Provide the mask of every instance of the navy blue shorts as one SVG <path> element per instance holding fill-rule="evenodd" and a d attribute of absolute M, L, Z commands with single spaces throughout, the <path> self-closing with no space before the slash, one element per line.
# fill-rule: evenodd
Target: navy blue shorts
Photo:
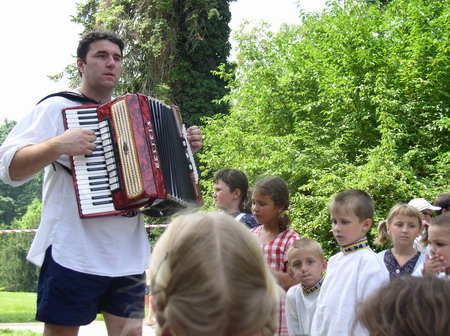
<path fill-rule="evenodd" d="M 51 255 L 51 247 L 48 247 L 40 273 L 38 285 L 36 320 L 50 324 L 65 326 L 79 326 L 91 323 L 99 312 L 106 312 L 120 317 L 129 318 L 143 319 L 145 314 L 144 304 L 145 300 L 145 273 L 136 275 L 119 277 L 110 277 L 93 275 L 77 272 L 61 266 L 54 261 Z"/>

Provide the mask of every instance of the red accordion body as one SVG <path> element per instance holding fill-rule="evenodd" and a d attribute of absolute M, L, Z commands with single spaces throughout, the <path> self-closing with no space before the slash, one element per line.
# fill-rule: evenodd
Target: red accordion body
<path fill-rule="evenodd" d="M 122 96 L 106 104 L 81 106 L 64 109 L 63 114 L 66 128 L 81 128 L 96 130 L 98 151 L 91 157 L 72 157 L 71 161 L 75 190 L 81 217 L 93 217 L 126 213 L 130 211 L 139 210 L 150 216 L 167 216 L 184 209 L 200 207 L 203 203 L 196 176 L 195 166 L 189 146 L 182 132 L 183 127 L 177 108 L 167 106 L 145 95 L 135 94 Z"/>

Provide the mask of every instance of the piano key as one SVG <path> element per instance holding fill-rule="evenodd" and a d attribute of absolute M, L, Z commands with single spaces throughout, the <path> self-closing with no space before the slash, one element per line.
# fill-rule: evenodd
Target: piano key
<path fill-rule="evenodd" d="M 80 205 L 85 206 L 97 206 L 110 203 L 114 203 L 113 202 L 112 198 L 106 198 L 102 199 L 92 199 L 86 200 L 88 199 L 80 200 Z"/>
<path fill-rule="evenodd" d="M 77 113 L 68 113 L 67 109 L 66 111 L 66 119 L 70 119 L 75 120 L 80 118 L 84 118 L 89 117 L 93 119 L 98 119 L 97 114 L 96 112 L 88 111 L 87 111 L 83 113 L 75 112 Z"/>
<path fill-rule="evenodd" d="M 99 180 L 87 180 L 77 181 L 78 183 L 79 188 L 82 186 L 88 186 L 86 187 L 93 186 L 106 185 L 110 185 L 109 179 L 103 179 Z"/>
<path fill-rule="evenodd" d="M 88 172 L 86 169 L 82 169 L 82 167 L 75 167 L 79 169 L 75 169 L 75 174 L 78 180 L 79 179 L 86 178 L 105 175 L 105 173 L 108 174 L 107 170 L 106 169 L 102 170 L 104 171 L 100 170 L 92 172 Z"/>
<path fill-rule="evenodd" d="M 93 156 L 95 157 L 87 156 L 79 156 L 75 158 L 74 159 L 74 163 L 81 164 L 92 164 L 98 162 L 101 164 L 106 165 L 106 161 L 104 157 L 105 156 Z"/>
<path fill-rule="evenodd" d="M 88 200 L 93 198 L 94 197 L 102 196 L 112 198 L 112 196 L 111 192 L 106 193 L 103 191 L 91 192 L 87 193 L 89 192 L 83 190 L 83 192 L 79 194 L 79 199 L 82 200 Z"/>
<path fill-rule="evenodd" d="M 86 205 L 81 207 L 81 211 L 83 215 L 95 214 L 103 212 L 107 212 L 116 211 L 113 205 L 114 204 L 106 204 L 108 205 L 100 206 L 88 206 Z"/>
<path fill-rule="evenodd" d="M 99 166 L 95 167 L 87 168 L 86 171 L 91 172 L 100 171 L 104 171 L 104 167 L 102 166 Z"/>

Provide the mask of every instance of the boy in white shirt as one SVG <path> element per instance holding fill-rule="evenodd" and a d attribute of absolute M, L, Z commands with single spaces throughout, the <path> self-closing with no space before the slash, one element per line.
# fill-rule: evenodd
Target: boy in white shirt
<path fill-rule="evenodd" d="M 330 203 L 329 208 L 332 224 L 332 233 L 340 246 L 341 251 L 330 258 L 326 276 L 318 298 L 311 328 L 311 335 L 318 336 L 326 335 L 339 336 L 358 335 L 368 335 L 367 331 L 359 325 L 352 328 L 355 315 L 356 306 L 377 289 L 388 281 L 389 277 L 387 269 L 371 249 L 367 240 L 366 235 L 372 224 L 374 212 L 374 203 L 371 197 L 364 191 L 357 189 L 350 189 L 337 194 Z"/>
<path fill-rule="evenodd" d="M 304 238 L 294 242 L 288 250 L 288 264 L 290 273 L 301 283 L 290 288 L 287 293 L 286 302 L 286 314 L 289 336 L 304 335 L 310 335 L 312 319 L 314 314 L 317 300 L 324 278 L 324 274 L 327 264 L 321 245 L 312 239 Z"/>

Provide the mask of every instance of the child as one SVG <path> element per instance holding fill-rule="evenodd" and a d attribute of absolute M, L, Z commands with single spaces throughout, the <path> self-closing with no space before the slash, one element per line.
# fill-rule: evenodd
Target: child
<path fill-rule="evenodd" d="M 156 335 L 198 336 L 253 335 L 269 336 L 275 334 L 278 328 L 276 309 L 282 290 L 277 283 L 265 261 L 259 245 L 249 230 L 229 216 L 215 213 L 216 214 L 191 214 L 176 218 L 156 243 L 151 260 L 151 288 L 157 323 Z"/>
<path fill-rule="evenodd" d="M 444 214 L 450 211 L 450 193 L 442 193 L 438 195 L 433 203 L 434 205 L 441 208 L 440 210 L 436 210 L 436 215 L 439 215 Z"/>
<path fill-rule="evenodd" d="M 319 292 L 324 279 L 324 273 L 328 264 L 324 257 L 321 245 L 312 239 L 304 238 L 294 242 L 288 250 L 288 263 L 290 271 L 300 284 L 292 287 L 288 290 L 286 300 L 286 318 L 288 327 L 289 335 L 310 335 L 311 324 L 314 313 Z"/>
<path fill-rule="evenodd" d="M 433 211 L 438 211 L 442 208 L 435 206 L 431 205 L 426 199 L 422 198 L 416 198 L 411 200 L 410 200 L 408 204 L 414 207 L 420 211 L 422 215 L 422 231 L 420 236 L 415 240 L 414 247 L 419 251 L 425 250 L 426 253 L 428 253 L 426 247 L 428 243 L 428 225 L 432 219 L 433 215 Z"/>
<path fill-rule="evenodd" d="M 371 336 L 401 335 L 416 336 L 445 336 L 449 335 L 450 327 L 450 282 L 434 277 L 399 277 L 392 279 L 390 283 L 380 288 L 367 300 L 363 303 L 357 313 L 357 321 L 367 328 Z"/>
<path fill-rule="evenodd" d="M 387 219 L 380 222 L 378 226 L 378 237 L 375 243 L 382 245 L 390 236 L 393 243 L 393 247 L 385 250 L 378 254 L 380 258 L 384 263 L 389 272 L 391 278 L 405 274 L 412 274 L 416 267 L 425 261 L 426 257 L 425 250 L 419 252 L 414 247 L 415 239 L 420 235 L 422 224 L 422 215 L 415 207 L 405 204 L 393 206 L 390 211 Z"/>
<path fill-rule="evenodd" d="M 212 196 L 215 201 L 216 207 L 231 215 L 237 220 L 242 222 L 250 229 L 258 226 L 259 225 L 256 220 L 248 210 L 247 208 L 248 198 L 248 179 L 242 170 L 226 168 L 218 171 L 214 177 L 214 191 Z"/>
<path fill-rule="evenodd" d="M 436 274 L 440 277 L 450 279 L 450 213 L 445 213 L 433 219 L 430 224 L 428 231 L 428 236 L 430 244 L 429 250 L 430 252 L 430 257 L 413 272 L 413 275 L 427 275 Z"/>
<path fill-rule="evenodd" d="M 331 217 L 333 235 L 341 247 L 341 251 L 330 258 L 326 276 L 318 298 L 311 328 L 311 335 L 350 335 L 350 330 L 354 319 L 356 306 L 369 295 L 389 279 L 388 273 L 384 265 L 370 248 L 366 235 L 372 224 L 374 211 L 374 203 L 371 197 L 364 191 L 357 189 L 350 189 L 337 194 L 330 203 L 329 210 Z M 367 330 L 358 330 L 357 335 L 367 335 Z"/>
<path fill-rule="evenodd" d="M 289 228 L 290 220 L 288 213 L 289 201 L 289 191 L 286 182 L 282 179 L 278 177 L 269 177 L 260 181 L 254 186 L 252 194 L 252 212 L 258 222 L 263 225 L 250 230 L 258 239 L 263 249 L 263 252 L 267 262 L 275 275 L 280 285 L 286 290 L 299 283 L 288 273 L 287 266 L 287 252 L 291 244 L 302 237 L 293 230 Z M 280 323 L 279 336 L 289 335 L 288 334 L 284 310 L 284 300 L 280 301 Z"/>

